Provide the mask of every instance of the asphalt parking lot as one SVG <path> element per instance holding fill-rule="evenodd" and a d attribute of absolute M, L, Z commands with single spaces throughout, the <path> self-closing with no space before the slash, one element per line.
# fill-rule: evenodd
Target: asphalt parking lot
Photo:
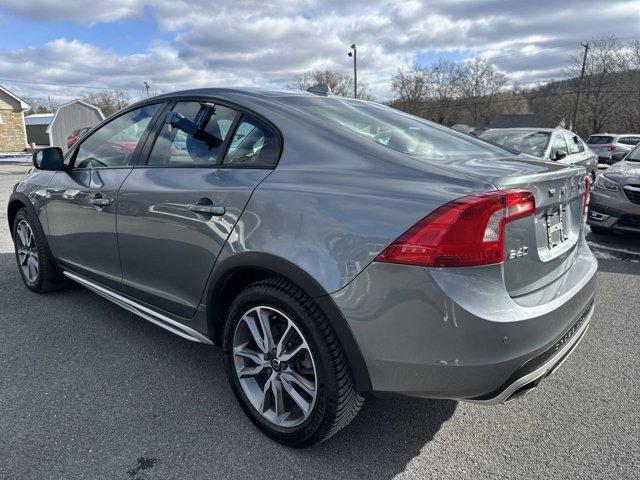
<path fill-rule="evenodd" d="M 600 261 L 596 312 L 588 335 L 562 368 L 536 391 L 518 401 L 492 408 L 463 403 L 406 399 L 369 400 L 354 422 L 328 442 L 307 450 L 291 450 L 265 439 L 243 414 L 226 383 L 219 349 L 186 341 L 140 319 L 77 285 L 45 296 L 33 294 L 24 287 L 17 271 L 6 221 L 6 203 L 10 188 L 26 170 L 23 166 L 0 165 L 0 381 L 0 478 L 14 479 L 69 478 L 132 479 L 245 478 L 374 478 L 467 479 L 490 478 L 638 478 L 640 451 L 640 236 L 587 236 Z"/>

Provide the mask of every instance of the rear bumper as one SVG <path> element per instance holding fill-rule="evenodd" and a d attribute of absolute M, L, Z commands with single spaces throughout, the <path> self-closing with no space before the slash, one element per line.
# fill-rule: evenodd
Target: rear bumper
<path fill-rule="evenodd" d="M 332 295 L 352 331 L 365 360 L 374 392 L 380 394 L 391 393 L 430 398 L 462 399 L 492 404 L 510 399 L 523 387 L 539 380 L 557 368 L 565 356 L 556 355 L 555 347 L 565 338 L 560 350 L 568 354 L 586 332 L 595 293 L 597 263 L 583 238 L 578 245 L 574 264 L 564 275 L 544 288 L 522 297 L 511 298 L 504 287 L 502 265 L 453 269 L 438 269 L 379 263 L 372 263 L 348 286 Z M 588 315 L 570 338 L 565 337 L 588 310 Z"/>
<path fill-rule="evenodd" d="M 504 403 L 512 400 L 532 391 L 545 378 L 553 374 L 571 354 L 580 342 L 588 330 L 595 305 L 591 303 L 579 320 L 550 348 L 537 357 L 533 358 L 516 371 L 500 389 L 483 396 L 471 399 L 463 399 L 471 402 L 489 405 Z"/>

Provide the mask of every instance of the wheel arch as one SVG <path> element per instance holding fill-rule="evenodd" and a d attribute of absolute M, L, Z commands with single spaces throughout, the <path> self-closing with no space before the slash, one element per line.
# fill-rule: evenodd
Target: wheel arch
<path fill-rule="evenodd" d="M 13 226 L 16 214 L 22 208 L 26 208 L 30 212 L 33 219 L 37 221 L 37 227 L 43 232 L 42 226 L 39 221 L 39 218 L 35 209 L 26 195 L 20 192 L 14 192 L 9 199 L 7 210 L 7 216 L 8 224 L 12 240 L 14 235 Z"/>
<path fill-rule="evenodd" d="M 356 388 L 360 392 L 371 392 L 371 382 L 364 358 L 350 328 L 334 301 L 322 287 L 306 272 L 291 262 L 275 255 L 258 252 L 241 252 L 218 261 L 208 285 L 204 300 L 207 306 L 207 326 L 209 336 L 216 344 L 220 344 L 227 310 L 235 297 L 241 290 L 258 281 L 272 277 L 282 278 L 294 284 L 308 295 L 313 298 L 332 326 L 343 348 Z"/>

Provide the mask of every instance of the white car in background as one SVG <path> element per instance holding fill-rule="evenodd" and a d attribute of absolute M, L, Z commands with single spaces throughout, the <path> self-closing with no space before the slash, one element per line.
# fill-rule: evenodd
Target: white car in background
<path fill-rule="evenodd" d="M 600 133 L 591 135 L 586 142 L 591 150 L 597 154 L 601 163 L 612 164 L 620 160 L 620 155 L 613 157 L 616 153 L 627 154 L 640 142 L 640 134 L 618 134 Z"/>

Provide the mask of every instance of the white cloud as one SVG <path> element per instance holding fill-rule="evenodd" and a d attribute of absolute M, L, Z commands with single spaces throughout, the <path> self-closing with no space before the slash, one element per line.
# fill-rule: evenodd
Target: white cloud
<path fill-rule="evenodd" d="M 478 52 L 491 59 L 503 71 L 524 83 L 560 76 L 567 58 L 581 42 L 601 33 L 613 33 L 621 37 L 637 36 L 640 17 L 640 1 L 621 1 L 614 5 L 602 0 L 570 0 L 560 3 L 556 1 L 500 0 L 485 1 L 457 0 L 431 2 L 392 0 L 315 1 L 221 0 L 214 2 L 202 0 L 120 0 L 102 1 L 4 0 L 3 9 L 38 21 L 67 20 L 88 25 L 141 17 L 147 7 L 152 9 L 163 40 L 152 42 L 149 48 L 134 54 L 118 54 L 106 48 L 75 40 L 71 30 L 67 39 L 57 39 L 43 45 L 6 51 L 0 48 L 0 76 L 54 83 L 89 85 L 138 90 L 148 80 L 157 91 L 169 91 L 181 88 L 224 85 L 280 87 L 300 73 L 312 68 L 329 68 L 351 73 L 351 60 L 345 55 L 352 41 L 358 44 L 359 78 L 369 83 L 378 98 L 388 98 L 390 78 L 399 68 L 411 64 L 418 53 L 447 56 L 453 51 Z M 77 90 L 54 87 L 23 87 L 26 92 L 42 91 L 76 96 Z"/>

